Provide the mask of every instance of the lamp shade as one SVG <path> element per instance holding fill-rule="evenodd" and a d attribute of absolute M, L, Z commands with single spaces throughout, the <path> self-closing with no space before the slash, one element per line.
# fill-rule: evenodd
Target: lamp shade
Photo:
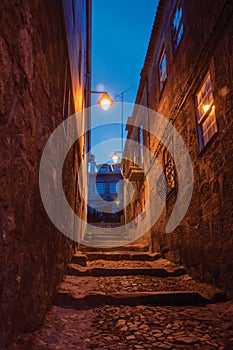
<path fill-rule="evenodd" d="M 114 152 L 111 158 L 114 163 L 117 163 L 120 159 L 120 157 L 117 152 Z"/>
<path fill-rule="evenodd" d="M 108 93 L 103 93 L 103 95 L 97 100 L 97 104 L 100 105 L 103 110 L 106 111 L 111 107 L 114 103 L 113 99 L 110 97 Z"/>

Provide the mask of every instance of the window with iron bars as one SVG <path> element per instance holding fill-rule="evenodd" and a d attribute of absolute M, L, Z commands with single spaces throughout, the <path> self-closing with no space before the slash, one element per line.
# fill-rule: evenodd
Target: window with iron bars
<path fill-rule="evenodd" d="M 177 185 L 177 181 L 175 164 L 173 159 L 171 155 L 166 152 L 164 156 L 164 169 L 157 182 L 157 187 L 159 196 L 164 200 L 167 200 L 171 194 L 175 192 Z"/>
<path fill-rule="evenodd" d="M 167 197 L 169 196 L 172 191 L 176 188 L 176 175 L 175 164 L 173 158 L 170 156 L 169 156 L 165 165 L 165 171 L 166 185 Z"/>

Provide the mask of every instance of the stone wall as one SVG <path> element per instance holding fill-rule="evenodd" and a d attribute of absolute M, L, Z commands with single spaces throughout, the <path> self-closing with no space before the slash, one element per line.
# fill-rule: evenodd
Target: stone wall
<path fill-rule="evenodd" d="M 177 262 L 184 263 L 191 274 L 195 277 L 204 281 L 216 284 L 224 289 L 232 296 L 233 292 L 233 266 L 232 255 L 233 251 L 232 192 L 233 184 L 232 175 L 232 132 L 233 92 L 232 88 L 233 70 L 233 29 L 232 4 L 227 1 L 182 1 L 184 21 L 184 32 L 180 45 L 173 56 L 171 44 L 171 29 L 170 25 L 176 3 L 176 1 L 160 1 L 157 18 L 152 34 L 138 92 L 137 103 L 151 108 L 167 118 L 172 118 L 176 128 L 181 135 L 190 153 L 194 172 L 194 191 L 189 209 L 178 228 L 170 234 L 165 234 L 165 226 L 174 207 L 176 192 L 168 200 L 159 221 L 153 228 L 151 232 L 152 250 L 160 250 L 165 257 Z M 210 71 L 213 86 L 218 132 L 201 153 L 200 152 L 196 122 L 196 112 L 195 97 L 208 70 Z M 166 48 L 167 58 L 168 78 L 161 93 L 159 87 L 158 65 L 163 47 Z M 149 192 L 151 196 L 157 190 L 156 182 Z M 154 154 L 157 148 L 151 142 L 150 146 Z M 146 133 L 144 142 L 148 147 L 148 137 Z M 159 153 L 158 157 L 160 161 L 163 155 Z"/>
<path fill-rule="evenodd" d="M 51 302 L 53 293 L 64 273 L 74 251 L 74 243 L 57 231 L 49 219 L 43 207 L 38 186 L 40 157 L 46 142 L 53 131 L 64 119 L 64 98 L 67 85 L 70 92 L 68 107 L 70 114 L 74 112 L 75 105 L 72 91 L 66 33 L 63 8 L 60 1 L 17 0 L 13 1 L 3 0 L 0 5 L 0 124 L 0 180 L 0 223 L 1 227 L 0 240 L 1 253 L 0 258 L 0 348 L 5 350 L 16 335 L 32 331 L 39 327 Z M 72 207 L 82 216 L 84 208 L 81 199 L 76 201 L 77 185 L 77 174 L 75 170 L 83 155 L 84 140 L 81 145 L 77 144 L 75 150 L 71 150 L 67 158 L 64 174 L 64 183 L 68 199 Z M 80 49 L 79 54 L 85 55 Z M 80 76 L 84 76 L 81 71 Z"/>

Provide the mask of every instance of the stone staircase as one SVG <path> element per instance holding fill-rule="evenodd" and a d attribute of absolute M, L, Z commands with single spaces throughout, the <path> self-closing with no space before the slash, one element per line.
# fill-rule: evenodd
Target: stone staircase
<path fill-rule="evenodd" d="M 196 305 L 206 305 L 206 304 L 226 301 L 225 295 L 217 288 L 207 284 L 194 281 L 186 272 L 184 267 L 176 265 L 162 258 L 159 253 L 151 254 L 139 250 L 142 247 L 134 247 L 134 250 L 107 251 L 89 250 L 77 253 L 73 258 L 68 270 L 68 274 L 64 279 L 54 298 L 54 305 L 76 309 L 82 309 L 104 305 L 127 305 L 131 306 L 142 305 L 173 306 Z"/>
<path fill-rule="evenodd" d="M 75 350 L 79 349 L 88 350 L 126 350 L 130 349 L 143 350 L 165 349 L 170 350 L 216 349 L 220 350 L 233 349 L 232 331 L 233 327 L 233 305 L 220 290 L 210 285 L 194 281 L 186 272 L 182 266 L 177 266 L 162 258 L 158 253 L 150 254 L 145 251 L 147 247 L 131 245 L 120 247 L 120 250 L 112 249 L 82 247 L 81 251 L 74 256 L 64 280 L 60 285 L 54 297 L 54 305 L 48 313 L 42 328 L 37 331 L 18 340 L 19 347 L 13 347 L 12 350 L 52 350 L 56 349 L 65 350 Z"/>
<path fill-rule="evenodd" d="M 85 232 L 84 238 L 81 242 L 82 246 L 83 245 L 100 248 L 107 248 L 118 247 L 126 245 L 127 243 L 131 241 L 131 237 L 129 235 L 124 229 L 124 227 L 122 227 L 118 224 L 105 223 L 102 223 L 94 225 L 89 225 L 90 228 Z"/>

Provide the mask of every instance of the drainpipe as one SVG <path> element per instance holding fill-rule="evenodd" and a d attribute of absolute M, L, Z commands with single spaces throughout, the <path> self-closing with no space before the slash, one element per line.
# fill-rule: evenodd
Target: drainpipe
<path fill-rule="evenodd" d="M 87 117 L 87 126 L 88 130 L 86 135 L 87 139 L 86 141 L 87 145 L 86 149 L 88 154 L 91 149 L 91 129 L 90 131 L 91 125 L 91 112 L 89 107 L 91 107 L 91 94 L 88 93 L 88 91 L 91 91 L 91 55 L 92 33 L 92 0 L 86 0 L 86 12 L 87 16 L 86 23 L 86 65 L 87 75 L 86 96 L 86 108 L 88 108 Z M 88 163 L 89 159 L 87 159 Z"/>
<path fill-rule="evenodd" d="M 149 130 L 148 135 L 148 145 L 149 151 L 150 151 L 150 147 L 151 143 L 150 136 L 150 112 L 149 107 L 150 109 L 149 104 L 149 90 L 148 75 L 146 78 L 146 104 L 148 112 L 148 132 Z M 149 152 L 150 158 L 151 161 L 151 152 L 150 152 Z"/>

